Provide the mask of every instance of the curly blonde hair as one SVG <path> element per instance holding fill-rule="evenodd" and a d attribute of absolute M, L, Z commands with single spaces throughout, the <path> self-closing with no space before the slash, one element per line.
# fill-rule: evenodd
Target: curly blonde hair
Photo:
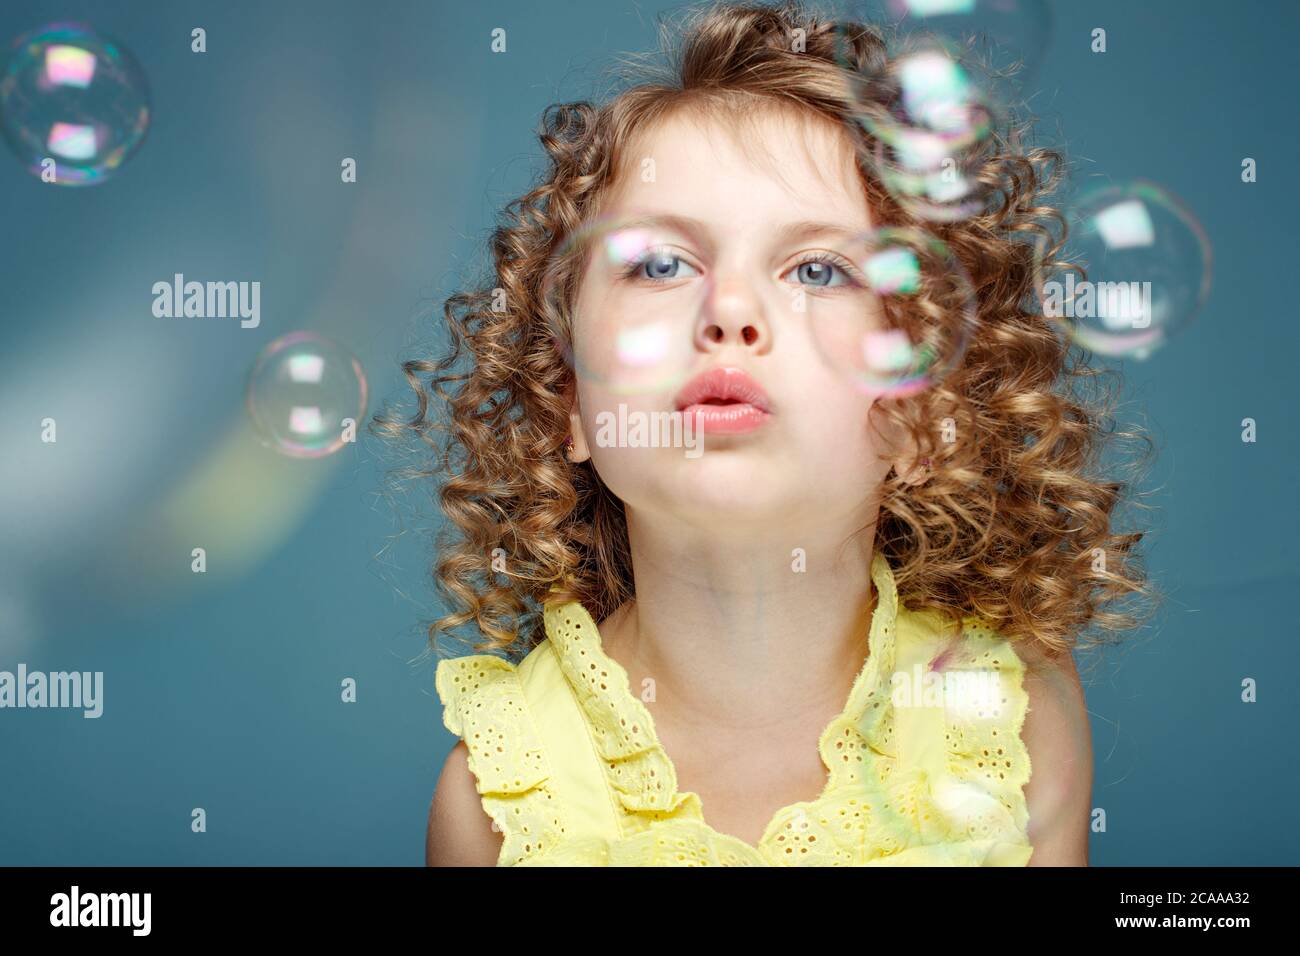
<path fill-rule="evenodd" d="M 863 105 L 849 84 L 880 75 L 889 61 L 879 29 L 817 16 L 795 1 L 773 6 L 723 3 L 688 9 L 684 26 L 662 25 L 670 65 L 658 68 L 631 60 L 641 80 L 600 107 L 579 101 L 546 108 L 539 136 L 551 164 L 540 184 L 509 204 L 489 243 L 495 267 L 481 287 L 451 295 L 442 306 L 450 341 L 442 360 L 415 359 L 402 364 L 418 405 L 408 418 L 386 410 L 376 415 L 370 430 L 388 440 L 413 440 L 426 459 L 404 476 L 439 482 L 440 506 L 449 520 L 438 537 L 433 579 L 451 612 L 428 625 L 429 644 L 437 651 L 439 633 L 473 622 L 477 650 L 528 650 L 545 636 L 540 611 L 548 599 L 579 599 L 599 622 L 635 595 L 623 503 L 606 487 L 590 462 L 570 463 L 564 455 L 573 372 L 557 350 L 541 292 L 554 255 L 590 217 L 620 168 L 630 136 L 683 107 L 734 117 L 737 102 L 809 110 L 840 125 L 866 157 L 873 144 L 859 121 Z M 882 403 L 931 462 L 930 479 L 916 486 L 891 473 L 883 486 L 875 546 L 893 565 L 900 595 L 910 607 L 938 610 L 955 621 L 975 614 L 1005 635 L 1051 657 L 1133 627 L 1141 597 L 1151 595 L 1135 547 L 1144 535 L 1118 531 L 1116 512 L 1130 484 L 1100 474 L 1101 453 L 1116 440 L 1149 438 L 1114 427 L 1114 373 L 1091 368 L 1054 326 L 1025 306 L 1033 298 L 1036 243 L 1049 267 L 1062 248 L 1065 221 L 1042 200 L 1062 176 L 1059 152 L 1019 147 L 1027 126 L 996 130 L 977 170 L 991 197 L 981 212 L 962 221 L 939 224 L 918 220 L 898 205 L 860 158 L 858 168 L 873 211 L 882 224 L 930 228 L 965 266 L 978 300 L 978 322 L 959 368 L 925 393 Z M 941 442 L 934 426 L 945 418 L 963 441 Z M 494 556 L 508 555 L 508 572 L 494 571 Z M 433 402 L 448 412 L 445 423 L 430 413 Z"/>

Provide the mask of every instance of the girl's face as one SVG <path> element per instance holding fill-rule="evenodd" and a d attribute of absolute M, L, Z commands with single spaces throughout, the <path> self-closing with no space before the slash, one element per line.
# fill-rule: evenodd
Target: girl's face
<path fill-rule="evenodd" d="M 625 174 L 602 200 L 601 223 L 656 222 L 602 235 L 585 264 L 573 315 L 577 393 L 572 425 L 577 459 L 589 453 L 602 479 L 631 511 L 668 517 L 721 533 L 756 521 L 778 522 L 780 527 L 849 522 L 860 528 L 875 518 L 875 495 L 894 461 L 901 440 L 872 409 L 874 397 L 828 367 L 810 331 L 810 323 L 878 321 L 881 308 L 852 264 L 855 239 L 874 225 L 856 169 L 852 144 L 832 123 L 773 110 L 754 116 L 754 134 L 736 135 L 679 111 L 633 145 Z M 601 428 L 602 420 L 618 422 L 620 403 L 629 424 L 677 410 L 683 387 L 699 374 L 715 368 L 741 369 L 765 392 L 767 414 L 738 433 L 704 432 L 701 450 L 608 444 L 618 429 Z M 625 368 L 605 357 L 617 354 L 620 340 L 654 354 L 649 367 Z"/>

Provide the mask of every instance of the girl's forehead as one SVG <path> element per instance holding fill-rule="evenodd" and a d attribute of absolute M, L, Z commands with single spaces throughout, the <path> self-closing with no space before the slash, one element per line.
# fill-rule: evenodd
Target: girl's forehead
<path fill-rule="evenodd" d="M 636 132 L 627 140 L 617 179 L 609 187 L 602 207 L 608 210 L 620 203 L 644 207 L 692 192 L 703 201 L 742 200 L 749 202 L 776 202 L 808 212 L 846 213 L 846 203 L 867 213 L 867 201 L 852 142 L 846 132 L 830 120 L 806 109 L 760 107 L 741 114 L 695 109 L 679 109 Z"/>

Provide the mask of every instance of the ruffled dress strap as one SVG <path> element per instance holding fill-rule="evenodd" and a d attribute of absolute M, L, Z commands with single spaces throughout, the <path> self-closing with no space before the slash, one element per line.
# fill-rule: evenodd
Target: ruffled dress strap
<path fill-rule="evenodd" d="M 550 787 L 551 771 L 542 742 L 525 698 L 516 667 L 504 659 L 490 655 L 472 655 L 439 661 L 434 682 L 443 707 L 443 723 L 450 732 L 464 741 L 483 806 L 504 838 L 497 866 L 512 866 L 546 852 L 565 838 L 564 810 Z"/>
<path fill-rule="evenodd" d="M 1029 700 L 1023 684 L 1025 668 L 1012 643 L 976 618 L 967 618 L 958 637 L 945 632 L 937 615 L 914 613 L 900 633 L 892 697 L 894 745 L 898 758 L 896 775 L 890 782 L 896 805 L 909 820 L 924 849 L 878 863 L 889 865 L 940 863 L 947 857 L 975 865 L 1017 866 L 1026 864 L 1033 852 L 1027 833 L 1028 811 L 1023 789 L 1031 774 L 1030 757 L 1021 735 Z"/>

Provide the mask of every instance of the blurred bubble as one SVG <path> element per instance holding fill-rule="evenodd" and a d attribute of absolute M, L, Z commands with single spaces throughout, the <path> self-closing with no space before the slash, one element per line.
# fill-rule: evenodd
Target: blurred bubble
<path fill-rule="evenodd" d="M 1051 265 L 1043 265 L 1044 242 L 1039 244 L 1036 286 L 1043 315 L 1059 322 L 1068 335 L 1082 347 L 1101 355 L 1144 359 L 1192 320 L 1209 296 L 1213 256 L 1206 231 L 1183 201 L 1159 185 L 1145 180 L 1088 190 L 1066 213 L 1068 229 L 1065 245 Z"/>
<path fill-rule="evenodd" d="M 45 159 L 54 160 L 53 181 L 65 185 L 91 185 L 111 177 L 139 147 L 151 122 L 147 80 L 134 57 L 122 46 L 82 24 L 60 23 L 43 27 L 17 39 L 10 48 L 0 86 L 0 117 L 7 142 L 32 174 L 40 177 Z"/>
<path fill-rule="evenodd" d="M 993 144 L 993 134 L 1001 120 L 1001 112 L 961 61 L 959 53 L 939 39 L 923 38 L 895 49 L 885 69 L 874 75 L 852 72 L 849 88 L 857 119 L 870 137 L 872 147 L 863 159 L 900 204 L 918 218 L 947 222 L 966 218 L 983 210 L 989 188 L 978 176 Z M 841 63 L 850 65 L 846 34 L 838 34 Z"/>
<path fill-rule="evenodd" d="M 835 296 L 810 288 L 795 297 L 795 311 L 805 311 L 814 342 L 827 365 L 867 394 L 907 397 L 939 384 L 961 361 L 976 323 L 976 299 L 966 272 L 948 247 L 925 229 L 907 228 L 881 228 L 840 243 L 837 250 L 850 265 L 848 284 Z"/>
<path fill-rule="evenodd" d="M 694 331 L 709 298 L 710 277 L 692 250 L 700 247 L 686 231 L 651 217 L 600 218 L 573 233 L 556 252 L 542 289 L 543 308 L 554 343 L 568 365 L 582 377 L 621 395 L 671 390 L 684 381 L 695 362 Z"/>
<path fill-rule="evenodd" d="M 937 40 L 954 45 L 961 53 L 961 59 L 980 74 L 982 85 L 1004 105 L 1021 101 L 1032 89 L 1032 84 L 1043 61 L 1051 30 L 1051 12 L 1046 0 L 853 0 L 849 11 L 853 20 L 881 25 L 892 47 L 923 41 Z"/>
<path fill-rule="evenodd" d="M 261 352 L 250 374 L 246 391 L 246 407 L 262 443 L 293 458 L 315 458 L 332 454 L 354 437 L 367 405 L 367 383 L 359 361 L 334 341 L 310 332 L 296 331 L 274 341 Z"/>

